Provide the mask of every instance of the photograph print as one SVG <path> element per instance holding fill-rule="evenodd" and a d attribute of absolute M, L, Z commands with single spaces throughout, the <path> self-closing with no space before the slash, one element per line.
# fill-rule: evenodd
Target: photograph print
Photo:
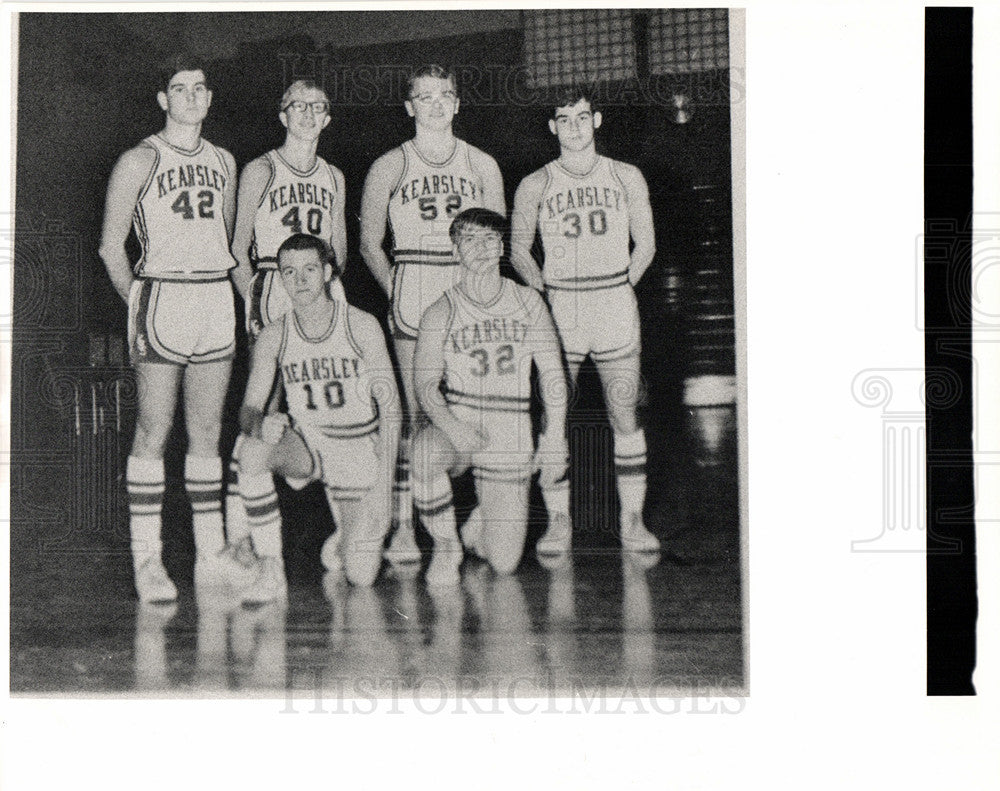
<path fill-rule="evenodd" d="M 746 587 L 747 562 L 743 214 L 743 13 L 724 9 L 91 13 L 23 12 L 16 16 L 16 132 L 11 410 L 10 687 L 13 696 L 277 698 L 307 708 L 314 699 L 605 699 L 748 695 Z"/>

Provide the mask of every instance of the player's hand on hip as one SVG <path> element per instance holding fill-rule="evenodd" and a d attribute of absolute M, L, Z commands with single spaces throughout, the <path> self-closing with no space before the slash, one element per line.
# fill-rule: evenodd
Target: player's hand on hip
<path fill-rule="evenodd" d="M 554 435 L 548 435 L 543 433 L 539 438 L 538 446 L 535 452 L 533 460 L 533 468 L 540 471 L 539 485 L 543 487 L 551 485 L 564 476 L 568 466 L 568 446 L 565 437 Z"/>

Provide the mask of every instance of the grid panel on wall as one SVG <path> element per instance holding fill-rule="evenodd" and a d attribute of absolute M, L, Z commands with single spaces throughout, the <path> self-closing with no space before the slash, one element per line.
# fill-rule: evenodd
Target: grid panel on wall
<path fill-rule="evenodd" d="M 550 10 L 525 11 L 525 55 L 531 87 L 540 88 L 564 85 L 574 82 L 592 83 L 597 81 L 620 80 L 636 77 L 636 70 L 631 11 L 618 9 Z"/>
<path fill-rule="evenodd" d="M 651 14 L 649 22 L 649 62 L 650 72 L 655 75 L 684 74 L 728 67 L 728 9 L 662 9 Z"/>

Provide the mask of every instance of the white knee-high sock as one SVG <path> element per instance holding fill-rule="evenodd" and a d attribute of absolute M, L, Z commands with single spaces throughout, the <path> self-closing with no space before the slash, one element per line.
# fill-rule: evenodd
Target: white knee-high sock
<path fill-rule="evenodd" d="M 281 518 L 278 499 L 272 475 L 268 472 L 259 474 L 240 474 L 240 492 L 243 499 L 255 549 L 259 556 L 281 559 L 282 552 L 281 533 Z"/>
<path fill-rule="evenodd" d="M 154 459 L 129 456 L 127 460 L 126 475 L 130 518 L 129 522 L 132 554 L 137 568 L 150 557 L 161 558 L 161 516 L 165 487 L 164 467 L 162 458 Z"/>
<path fill-rule="evenodd" d="M 243 501 L 240 495 L 239 480 L 239 465 L 238 460 L 242 439 L 242 434 L 237 439 L 227 469 L 225 507 L 225 529 L 227 542 L 232 545 L 237 544 L 250 535 L 250 530 Z"/>
<path fill-rule="evenodd" d="M 414 479 L 414 501 L 418 512 L 424 524 L 434 541 L 436 548 L 440 545 L 444 548 L 453 543 L 455 550 L 459 548 L 450 477 L 445 474 L 438 474 L 427 480 Z"/>
<path fill-rule="evenodd" d="M 218 552 L 224 547 L 224 537 L 222 513 L 222 469 L 220 457 L 202 457 L 187 455 L 185 461 L 185 487 L 192 507 L 195 548 L 199 554 L 213 554 Z"/>
<path fill-rule="evenodd" d="M 646 492 L 646 442 L 644 433 L 641 429 L 628 434 L 614 432 L 614 459 L 619 497 L 623 512 L 641 512 L 644 504 Z"/>

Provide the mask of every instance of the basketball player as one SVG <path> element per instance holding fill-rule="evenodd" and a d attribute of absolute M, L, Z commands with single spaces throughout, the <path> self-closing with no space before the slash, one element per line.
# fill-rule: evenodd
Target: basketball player
<path fill-rule="evenodd" d="M 526 532 L 529 478 L 535 469 L 541 469 L 541 485 L 548 486 L 565 474 L 568 452 L 565 437 L 566 386 L 556 332 L 545 304 L 536 292 L 499 275 L 506 220 L 488 209 L 476 208 L 460 212 L 451 225 L 454 253 L 460 261 L 460 279 L 425 312 L 421 320 L 414 362 L 417 396 L 431 423 L 421 428 L 414 441 L 414 496 L 416 507 L 434 541 L 433 556 L 426 577 L 429 585 L 456 584 L 463 544 L 488 561 L 498 574 L 512 573 L 521 559 Z M 456 534 L 450 475 L 458 475 L 472 466 L 479 504 L 463 527 L 461 544 Z M 544 427 L 535 452 L 529 411 L 532 362 L 537 367 L 544 410 Z"/>
<path fill-rule="evenodd" d="M 137 377 L 138 410 L 136 430 L 126 470 L 135 583 L 141 601 L 172 601 L 178 594 L 161 561 L 161 512 L 164 494 L 164 450 L 181 386 L 188 440 L 185 474 L 186 489 L 192 505 L 197 573 L 223 546 L 221 503 L 222 478 L 218 447 L 223 406 L 234 349 L 234 300 L 228 272 L 235 264 L 228 247 L 235 211 L 235 164 L 232 155 L 201 138 L 201 127 L 213 97 L 199 61 L 183 56 L 171 58 L 161 80 L 157 100 L 166 117 L 164 128 L 124 153 L 115 164 L 108 186 L 100 252 L 114 287 L 129 307 L 128 335 L 130 355 Z M 124 247 L 131 225 L 142 248 L 138 261 L 131 266 Z"/>
<path fill-rule="evenodd" d="M 398 394 L 381 327 L 374 317 L 328 295 L 328 283 L 339 273 L 324 241 L 313 235 L 295 233 L 278 248 L 278 271 L 294 308 L 263 328 L 253 347 L 250 376 L 240 414 L 239 485 L 256 551 L 261 558 L 258 576 L 241 594 L 245 603 L 261 603 L 283 597 L 286 585 L 281 549 L 281 517 L 272 474 L 279 474 L 297 488 L 314 479 L 322 482 L 335 509 L 343 567 L 349 581 L 362 586 L 373 583 L 381 562 L 381 550 L 391 515 L 391 483 L 398 443 Z M 276 416 L 265 418 L 265 408 L 276 373 L 280 373 L 287 397 L 290 425 L 271 437 Z"/>
<path fill-rule="evenodd" d="M 413 359 L 420 318 L 426 309 L 457 281 L 458 266 L 448 234 L 451 221 L 463 209 L 483 206 L 506 216 L 502 176 L 494 158 L 454 136 L 452 125 L 459 106 L 455 76 L 447 69 L 434 65 L 418 69 L 410 78 L 405 108 L 415 123 L 415 136 L 377 159 L 366 176 L 361 207 L 361 253 L 378 283 L 390 298 L 390 323 L 403 385 L 406 421 L 397 474 L 396 531 L 386 557 L 397 562 L 417 562 L 420 557 L 414 538 L 409 474 L 410 450 L 408 438 L 413 434 L 419 411 L 413 380 Z M 391 232 L 392 264 L 383 250 L 387 219 Z"/>
<path fill-rule="evenodd" d="M 639 551 L 657 551 L 659 543 L 643 524 L 642 510 L 645 497 L 646 438 L 637 423 L 636 408 L 640 385 L 640 340 L 638 307 L 633 289 L 652 261 L 655 250 L 654 229 L 646 182 L 638 168 L 597 154 L 593 135 L 603 120 L 582 88 L 573 87 L 559 95 L 548 127 L 560 144 L 559 158 L 523 179 L 516 192 L 512 222 L 512 264 L 531 287 L 545 289 L 567 362 L 571 387 L 575 385 L 580 366 L 588 354 L 593 359 L 601 380 L 614 437 L 615 468 L 621 509 L 620 530 L 623 547 Z M 550 519 L 549 528 L 536 547 L 541 554 L 567 552 L 571 541 L 568 480 L 542 491 L 550 513 L 566 514 L 565 518 Z M 540 272 L 530 253 L 537 232 L 541 237 L 544 261 Z"/>
<path fill-rule="evenodd" d="M 247 164 L 240 177 L 232 252 L 238 263 L 233 275 L 234 282 L 244 298 L 248 336 L 252 344 L 264 326 L 289 311 L 292 303 L 277 272 L 277 250 L 282 242 L 295 233 L 309 233 L 329 242 L 341 272 L 347 261 L 347 240 L 344 214 L 345 186 L 343 173 L 317 155 L 319 136 L 330 122 L 330 105 L 326 93 L 311 80 L 299 80 L 292 83 L 281 98 L 278 118 L 286 130 L 285 142 L 279 148 L 269 151 Z M 239 448 L 234 448 L 227 481 L 226 526 L 228 544 L 225 560 L 230 561 L 237 556 L 247 557 L 240 549 L 249 532 L 239 493 L 235 459 Z M 332 298 L 345 300 L 340 277 L 331 280 Z M 277 393 L 269 403 L 269 411 L 274 411 Z"/>

